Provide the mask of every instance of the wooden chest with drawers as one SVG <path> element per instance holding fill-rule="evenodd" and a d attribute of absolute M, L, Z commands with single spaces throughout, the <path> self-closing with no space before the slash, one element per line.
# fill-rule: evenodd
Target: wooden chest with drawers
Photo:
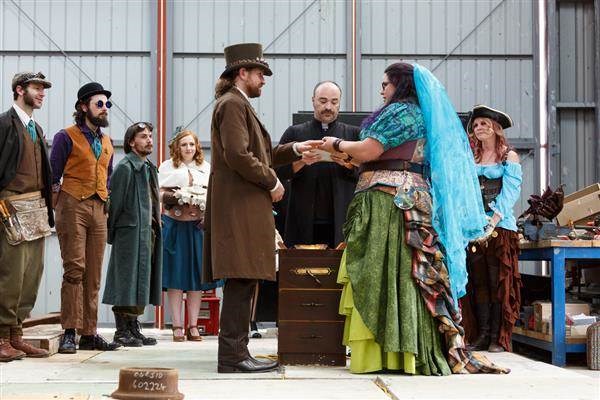
<path fill-rule="evenodd" d="M 285 249 L 279 251 L 278 326 L 278 350 L 279 362 L 284 365 L 309 364 L 344 366 L 346 362 L 345 348 L 342 344 L 344 319 L 338 312 L 342 286 L 336 283 L 342 250 L 325 250 Z"/>

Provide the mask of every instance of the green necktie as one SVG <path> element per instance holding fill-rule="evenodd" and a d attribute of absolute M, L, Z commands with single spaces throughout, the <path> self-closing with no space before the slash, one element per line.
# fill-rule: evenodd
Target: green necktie
<path fill-rule="evenodd" d="M 27 130 L 30 135 L 33 142 L 35 143 L 37 139 L 37 134 L 35 126 L 35 122 L 32 120 L 31 119 L 27 125 Z"/>
<path fill-rule="evenodd" d="M 96 158 L 97 159 L 99 158 L 102 150 L 102 145 L 100 139 L 95 135 L 93 135 L 93 139 L 92 144 L 91 146 L 93 151 Z"/>

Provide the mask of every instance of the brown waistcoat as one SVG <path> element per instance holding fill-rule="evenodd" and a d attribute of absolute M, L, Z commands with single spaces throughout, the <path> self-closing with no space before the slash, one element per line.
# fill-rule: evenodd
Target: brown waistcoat
<path fill-rule="evenodd" d="M 6 189 L 12 191 L 22 193 L 32 192 L 44 189 L 43 173 L 42 168 L 42 158 L 39 134 L 38 134 L 34 143 L 25 127 L 19 122 L 18 127 L 19 133 L 22 137 L 23 143 L 23 149 L 22 156 L 17 169 L 15 178 L 7 185 Z"/>
<path fill-rule="evenodd" d="M 107 183 L 109 163 L 114 151 L 108 135 L 104 134 L 102 137 L 102 150 L 99 158 L 97 160 L 87 139 L 78 126 L 73 125 L 64 129 L 72 140 L 73 146 L 64 169 L 61 189 L 77 199 L 84 200 L 96 194 L 103 200 L 108 199 Z"/>

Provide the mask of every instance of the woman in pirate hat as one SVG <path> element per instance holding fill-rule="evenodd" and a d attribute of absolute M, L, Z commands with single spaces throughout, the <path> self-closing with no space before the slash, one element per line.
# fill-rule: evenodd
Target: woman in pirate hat
<path fill-rule="evenodd" d="M 518 269 L 518 239 L 516 222 L 513 212 L 513 208 L 520 195 L 522 176 L 522 171 L 517 153 L 509 146 L 503 130 L 509 128 L 514 124 L 508 114 L 484 105 L 478 105 L 474 107 L 467 127 L 476 164 L 476 168 L 481 190 L 483 203 L 488 219 L 485 235 L 470 246 L 468 253 L 469 279 L 469 292 L 476 323 L 468 323 L 469 318 L 465 318 L 465 328 L 468 338 L 474 339 L 470 347 L 473 350 L 486 350 L 493 352 L 511 351 L 511 331 L 519 314 L 521 281 Z"/>

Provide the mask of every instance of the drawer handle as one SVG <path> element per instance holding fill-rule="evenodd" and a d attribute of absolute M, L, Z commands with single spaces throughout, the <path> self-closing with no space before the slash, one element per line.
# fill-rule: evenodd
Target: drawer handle
<path fill-rule="evenodd" d="M 290 272 L 296 275 L 311 275 L 309 276 L 318 275 L 331 275 L 334 271 L 334 269 L 327 267 L 314 267 L 310 268 L 302 267 L 298 267 L 300 268 L 296 268 L 290 269 Z"/>
<path fill-rule="evenodd" d="M 301 339 L 322 339 L 323 337 L 324 336 L 314 335 L 316 334 L 312 334 L 308 336 L 300 336 Z"/>
<path fill-rule="evenodd" d="M 316 275 L 326 275 L 326 276 L 330 275 L 334 272 L 332 268 L 324 267 L 315 267 L 313 268 L 299 268 L 291 269 L 290 272 L 294 274 L 299 276 L 306 275 L 312 277 L 317 285 L 322 286 L 322 282 L 320 280 Z"/>
<path fill-rule="evenodd" d="M 321 303 L 309 302 L 311 303 L 301 303 L 301 306 L 306 307 L 321 307 L 325 305 Z"/>

